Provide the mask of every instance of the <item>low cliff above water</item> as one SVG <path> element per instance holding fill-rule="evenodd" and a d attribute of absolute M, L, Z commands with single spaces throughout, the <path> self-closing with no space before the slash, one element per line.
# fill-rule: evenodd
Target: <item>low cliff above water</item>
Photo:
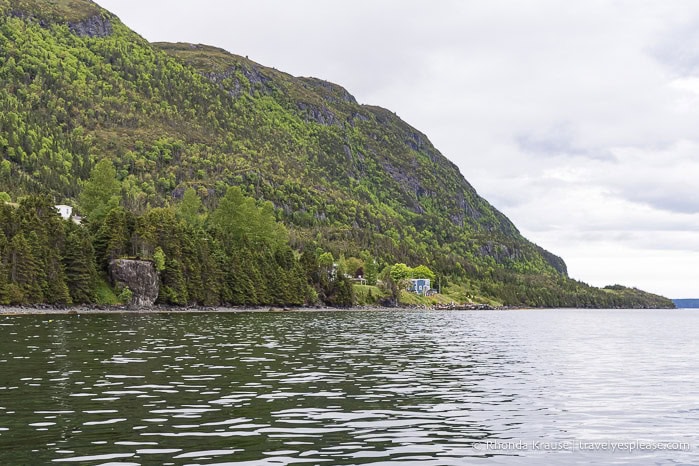
<path fill-rule="evenodd" d="M 109 270 L 110 278 L 117 290 L 129 289 L 131 296 L 130 300 L 127 304 L 133 307 L 149 307 L 153 306 L 158 297 L 160 284 L 159 278 L 153 262 L 148 261 L 125 259 L 119 259 L 112 261 L 109 265 Z"/>

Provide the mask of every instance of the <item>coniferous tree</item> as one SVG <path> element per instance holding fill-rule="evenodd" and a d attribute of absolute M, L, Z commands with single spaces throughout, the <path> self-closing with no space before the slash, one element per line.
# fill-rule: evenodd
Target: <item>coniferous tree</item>
<path fill-rule="evenodd" d="M 282 246 L 275 251 L 274 259 L 276 263 L 279 277 L 277 280 L 281 285 L 281 292 L 280 297 L 283 304 L 290 305 L 300 305 L 304 303 L 306 291 L 306 283 L 304 271 L 299 263 L 290 247 L 286 246 Z"/>
<path fill-rule="evenodd" d="M 15 218 L 15 209 L 8 204 L 0 203 L 0 230 L 3 234 L 6 242 L 15 234 L 19 226 Z"/>
<path fill-rule="evenodd" d="M 339 307 L 351 307 L 354 303 L 354 294 L 351 280 L 342 274 L 337 274 L 337 276 L 331 281 L 326 302 L 331 305 Z"/>
<path fill-rule="evenodd" d="M 65 268 L 66 280 L 73 303 L 80 304 L 86 304 L 95 302 L 96 298 L 94 289 L 96 280 L 95 255 L 91 239 L 86 229 L 79 227 L 70 228 L 66 238 L 63 260 Z"/>
<path fill-rule="evenodd" d="M 271 251 L 263 250 L 255 250 L 255 260 L 254 265 L 261 278 L 258 295 L 262 303 L 283 304 L 283 298 L 285 290 L 284 274 L 280 273 L 278 266 Z"/>
<path fill-rule="evenodd" d="M 289 288 L 291 291 L 286 304 L 299 306 L 306 304 L 310 304 L 309 294 L 311 288 L 308 284 L 302 267 L 299 261 L 293 258 L 289 272 Z"/>
<path fill-rule="evenodd" d="M 43 247 L 42 240 L 39 235 L 39 231 L 31 229 L 25 232 L 24 233 L 30 247 L 32 260 L 35 280 L 37 285 L 41 290 L 40 294 L 41 298 L 37 298 L 36 302 L 43 302 L 52 298 L 47 295 L 49 287 L 47 272 L 48 273 L 45 254 L 47 248 Z"/>
<path fill-rule="evenodd" d="M 47 196 L 32 196 L 22 200 L 16 212 L 17 223 L 29 242 L 34 259 L 38 262 L 38 271 L 36 279 L 42 291 L 43 301 L 53 304 L 69 304 L 71 300 L 66 282 L 61 255 L 65 238 L 65 224 L 53 204 Z"/>
<path fill-rule="evenodd" d="M 63 263 L 58 250 L 49 249 L 44 259 L 45 268 L 46 272 L 45 291 L 44 295 L 47 303 L 52 304 L 71 304 L 72 300 L 67 282 Z"/>
<path fill-rule="evenodd" d="M 269 303 L 266 291 L 267 288 L 259 271 L 259 267 L 258 258 L 254 258 L 248 249 L 244 249 L 231 251 L 228 257 L 228 261 L 226 277 L 227 294 L 228 302 L 234 305 L 253 305 Z"/>
<path fill-rule="evenodd" d="M 230 261 L 230 257 L 218 243 L 217 246 L 212 253 L 213 258 L 221 272 L 220 291 L 220 299 L 222 304 L 232 304 L 235 302 L 232 285 L 235 275 L 232 271 L 233 265 Z"/>
<path fill-rule="evenodd" d="M 312 286 L 317 286 L 320 282 L 320 267 L 316 255 L 306 248 L 302 253 L 299 260 L 308 284 Z"/>
<path fill-rule="evenodd" d="M 224 254 L 219 245 L 213 238 L 206 236 L 206 242 L 201 244 L 200 255 L 201 270 L 204 296 L 202 302 L 205 305 L 218 305 L 225 301 L 223 295 L 226 287 L 222 265 L 224 262 Z"/>
<path fill-rule="evenodd" d="M 9 276 L 11 282 L 16 285 L 16 289 L 11 290 L 12 300 L 12 304 L 33 303 L 39 303 L 44 301 L 44 297 L 41 284 L 41 264 L 34 256 L 31 245 L 23 233 L 19 233 L 14 236 L 11 241 L 8 248 L 8 254 L 10 275 Z"/>
<path fill-rule="evenodd" d="M 10 296 L 10 285 L 7 279 L 6 268 L 3 262 L 0 262 L 0 305 L 7 305 L 11 303 Z"/>
<path fill-rule="evenodd" d="M 10 304 L 9 293 L 9 282 L 8 277 L 7 268 L 5 264 L 4 253 L 4 247 L 0 247 L 0 305 L 5 305 Z M 4 239 L 4 235 L 0 230 L 0 244 Z"/>
<path fill-rule="evenodd" d="M 189 302 L 198 303 L 203 303 L 205 294 L 204 285 L 202 279 L 202 256 L 199 251 L 203 247 L 202 243 L 206 243 L 209 241 L 203 241 L 202 234 L 198 231 L 186 225 L 182 225 L 181 232 L 179 237 L 181 245 L 183 271 L 186 284 Z"/>
<path fill-rule="evenodd" d="M 116 207 L 109 212 L 95 235 L 95 254 L 100 264 L 105 270 L 112 260 L 125 256 L 129 250 L 131 232 L 129 214 L 121 207 Z"/>
<path fill-rule="evenodd" d="M 166 304 L 185 305 L 188 303 L 188 296 L 187 289 L 181 265 L 177 259 L 168 259 L 165 264 L 165 268 L 161 274 L 161 288 L 158 300 Z"/>

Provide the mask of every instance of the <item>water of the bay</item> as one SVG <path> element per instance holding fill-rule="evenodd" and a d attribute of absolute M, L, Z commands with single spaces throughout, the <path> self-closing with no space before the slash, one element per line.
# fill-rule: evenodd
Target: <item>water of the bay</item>
<path fill-rule="evenodd" d="M 388 463 L 431 465 L 492 464 L 699 464 L 699 312 L 688 310 L 530 310 L 493 312 L 415 311 L 64 315 L 0 316 L 0 464 L 219 465 L 349 464 Z"/>

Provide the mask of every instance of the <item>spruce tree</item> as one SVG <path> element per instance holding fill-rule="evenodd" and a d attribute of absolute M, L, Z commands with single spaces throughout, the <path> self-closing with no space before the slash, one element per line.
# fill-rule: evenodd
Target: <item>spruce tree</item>
<path fill-rule="evenodd" d="M 326 302 L 332 306 L 341 307 L 351 307 L 354 303 L 354 295 L 351 280 L 342 274 L 338 273 L 336 277 L 331 281 Z"/>
<path fill-rule="evenodd" d="M 10 277 L 10 282 L 16 285 L 17 290 L 21 293 L 21 302 L 13 302 L 13 304 L 39 303 L 44 301 L 44 297 L 41 284 L 41 264 L 34 256 L 31 245 L 23 233 L 19 233 L 13 237 L 9 245 L 8 252 Z M 17 297 L 17 292 L 13 294 Z"/>
<path fill-rule="evenodd" d="M 307 281 L 309 285 L 315 286 L 320 284 L 320 267 L 316 255 L 306 248 L 302 253 L 299 260 Z"/>
<path fill-rule="evenodd" d="M 48 249 L 44 259 L 46 275 L 44 295 L 47 303 L 54 304 L 71 304 L 72 300 L 67 283 L 64 265 L 59 254 L 59 251 L 54 249 Z"/>
<path fill-rule="evenodd" d="M 9 285 L 8 272 L 6 264 L 6 255 L 8 243 L 4 231 L 0 228 L 0 305 L 5 305 L 9 304 Z"/>
<path fill-rule="evenodd" d="M 223 293 L 225 288 L 224 279 L 224 270 L 221 265 L 225 262 L 225 256 L 218 243 L 207 235 L 206 240 L 200 247 L 201 278 L 203 285 L 203 293 L 202 304 L 207 305 L 220 305 L 224 300 Z"/>
<path fill-rule="evenodd" d="M 6 305 L 10 304 L 9 291 L 9 284 L 7 274 L 7 269 L 4 262 L 0 255 L 0 305 Z"/>
<path fill-rule="evenodd" d="M 181 243 L 183 271 L 190 303 L 191 302 L 201 304 L 204 300 L 205 291 L 202 276 L 202 262 L 203 256 L 200 250 L 206 246 L 207 241 L 204 238 L 203 232 L 195 230 L 189 227 L 183 227 L 179 236 L 180 243 Z"/>
<path fill-rule="evenodd" d="M 181 265 L 177 259 L 167 259 L 165 267 L 161 274 L 162 283 L 158 301 L 166 304 L 185 305 L 188 303 L 188 296 L 187 289 Z"/>
<path fill-rule="evenodd" d="M 113 209 L 107 214 L 103 224 L 99 228 L 96 234 L 94 243 L 96 257 L 100 264 L 105 270 L 111 261 L 117 258 L 125 256 L 129 250 L 131 231 L 129 223 L 129 216 L 123 208 L 118 207 Z"/>
<path fill-rule="evenodd" d="M 265 298 L 265 294 L 266 286 L 263 285 L 261 276 L 259 272 L 257 258 L 253 258 L 250 252 L 246 249 L 232 251 L 228 258 L 227 270 L 226 275 L 227 299 L 230 304 L 237 305 L 252 305 L 263 304 L 268 302 Z"/>
<path fill-rule="evenodd" d="M 86 229 L 78 227 L 70 228 L 70 230 L 66 238 L 63 261 L 65 267 L 66 279 L 72 301 L 77 304 L 86 304 L 96 302 L 95 289 L 96 275 L 94 250 L 91 239 Z"/>
<path fill-rule="evenodd" d="M 17 224 L 29 243 L 33 259 L 37 264 L 30 267 L 37 269 L 32 280 L 41 290 L 41 298 L 37 297 L 37 302 L 41 301 L 53 304 L 69 304 L 71 300 L 66 283 L 61 254 L 65 238 L 65 223 L 49 198 L 44 195 L 27 197 L 21 201 L 15 215 Z M 28 294 L 25 288 L 25 294 L 28 299 L 34 300 L 35 290 Z"/>

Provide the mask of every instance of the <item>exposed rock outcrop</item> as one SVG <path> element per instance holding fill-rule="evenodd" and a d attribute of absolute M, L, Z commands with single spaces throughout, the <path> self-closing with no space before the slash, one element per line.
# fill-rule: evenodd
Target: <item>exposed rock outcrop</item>
<path fill-rule="evenodd" d="M 237 98 L 242 94 L 244 88 L 248 87 L 249 94 L 253 95 L 255 91 L 259 91 L 265 94 L 269 94 L 273 91 L 269 84 L 273 79 L 266 75 L 259 69 L 253 66 L 249 67 L 240 64 L 221 72 L 216 72 L 202 73 L 206 78 L 219 85 L 225 80 L 231 80 L 232 86 L 226 88 L 230 95 Z M 240 80 L 241 75 L 248 81 L 249 86 L 243 86 Z"/>
<path fill-rule="evenodd" d="M 513 246 L 509 246 L 490 241 L 489 241 L 479 247 L 478 253 L 482 256 L 489 256 L 494 258 L 495 262 L 502 264 L 511 261 L 513 262 L 524 259 L 523 252 L 518 248 Z"/>
<path fill-rule="evenodd" d="M 563 259 L 556 255 L 538 246 L 535 246 L 536 248 L 549 265 L 550 265 L 561 274 L 565 276 L 568 276 L 567 266 Z"/>
<path fill-rule="evenodd" d="M 108 18 L 101 15 L 95 15 L 81 21 L 73 23 L 67 23 L 71 31 L 79 36 L 95 38 L 98 37 L 106 37 L 112 34 L 113 30 L 111 22 Z"/>
<path fill-rule="evenodd" d="M 110 278 L 114 284 L 118 287 L 124 288 L 128 287 L 132 294 L 132 298 L 129 305 L 133 307 L 149 307 L 153 305 L 158 297 L 159 289 L 159 278 L 156 270 L 154 264 L 150 261 L 123 259 L 117 259 L 110 262 L 109 267 Z"/>
<path fill-rule="evenodd" d="M 306 119 L 308 121 L 314 121 L 322 125 L 330 126 L 333 125 L 341 125 L 334 113 L 324 106 L 320 107 L 315 105 L 303 102 L 298 102 L 297 106 L 301 111 L 305 113 Z"/>

